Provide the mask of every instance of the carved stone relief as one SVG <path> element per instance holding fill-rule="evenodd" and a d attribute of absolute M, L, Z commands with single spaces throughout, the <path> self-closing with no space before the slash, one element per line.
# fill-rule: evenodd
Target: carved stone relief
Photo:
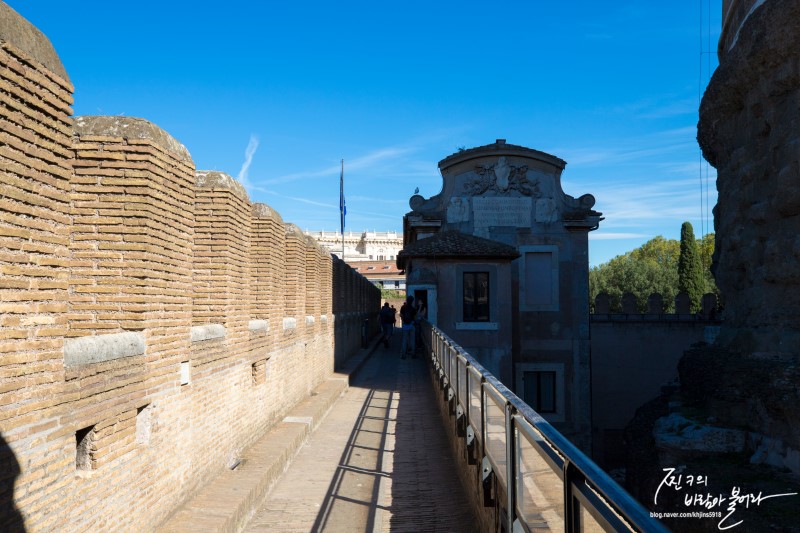
<path fill-rule="evenodd" d="M 527 178 L 527 166 L 514 166 L 507 163 L 505 156 L 501 156 L 495 165 L 475 166 L 475 172 L 480 176 L 466 182 L 464 186 L 465 192 L 473 196 L 482 195 L 488 191 L 492 191 L 498 194 L 506 194 L 511 191 L 517 191 L 524 195 L 537 197 L 541 196 L 537 179 L 532 181 Z"/>
<path fill-rule="evenodd" d="M 559 216 L 555 201 L 551 198 L 542 198 L 536 200 L 535 207 L 535 221 L 539 223 L 551 223 L 558 220 Z"/>
<path fill-rule="evenodd" d="M 452 223 L 467 222 L 469 219 L 469 197 L 452 197 L 447 208 L 447 222 Z"/>

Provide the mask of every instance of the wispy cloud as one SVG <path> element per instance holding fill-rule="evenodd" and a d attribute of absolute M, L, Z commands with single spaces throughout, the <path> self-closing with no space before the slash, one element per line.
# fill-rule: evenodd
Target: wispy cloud
<path fill-rule="evenodd" d="M 363 211 L 358 214 L 363 217 L 368 216 L 372 218 L 373 217 L 389 219 L 396 219 L 397 215 L 393 213 L 381 212 Z"/>
<path fill-rule="evenodd" d="M 402 205 L 404 206 L 408 204 L 408 198 L 399 198 L 373 197 L 365 196 L 353 195 L 347 197 L 348 201 L 357 201 L 369 203 L 374 204 L 379 204 Z"/>
<path fill-rule="evenodd" d="M 360 157 L 358 157 L 348 162 L 348 167 L 351 171 L 356 170 L 362 170 L 369 169 L 388 160 L 393 160 L 413 152 L 416 149 L 412 147 L 390 147 L 380 149 Z"/>
<path fill-rule="evenodd" d="M 255 187 L 253 188 L 267 194 L 278 197 L 287 199 L 298 202 L 316 206 L 329 208 L 334 209 L 338 209 L 338 205 L 330 203 L 316 201 L 306 198 L 282 194 L 272 190 L 262 187 Z"/>
<path fill-rule="evenodd" d="M 247 189 L 253 188 L 248 176 L 249 168 L 253 159 L 253 157 L 259 145 L 259 139 L 252 133 L 245 151 L 245 159 L 237 176 L 237 180 Z"/>
<path fill-rule="evenodd" d="M 656 164 L 660 161 L 657 157 L 679 153 L 683 154 L 686 150 L 696 146 L 696 127 L 682 127 L 664 130 L 646 135 L 633 138 L 625 138 L 607 139 L 602 142 L 592 146 L 569 146 L 554 149 L 554 153 L 558 153 L 571 165 L 577 165 L 588 166 L 596 164 L 608 165 L 640 161 L 644 161 L 650 164 Z"/>
<path fill-rule="evenodd" d="M 669 118 L 684 115 L 698 114 L 699 102 L 696 96 L 665 94 L 637 100 L 618 105 L 598 109 L 598 113 L 628 116 L 635 119 L 656 119 Z"/>
<path fill-rule="evenodd" d="M 638 118 L 649 119 L 655 119 L 668 118 L 683 115 L 697 114 L 699 105 L 697 99 L 684 98 L 686 99 L 679 99 L 657 102 L 648 108 L 643 110 L 638 114 Z"/>
<path fill-rule="evenodd" d="M 351 159 L 345 160 L 345 174 L 356 171 L 360 172 L 369 171 L 387 162 L 396 160 L 401 157 L 413 152 L 416 148 L 410 147 L 396 146 L 398 147 L 387 147 L 378 149 L 364 155 Z M 264 180 L 263 183 L 273 185 L 287 183 L 299 180 L 304 180 L 338 175 L 340 170 L 340 165 L 337 161 L 337 163 L 322 169 L 293 173 L 280 176 Z"/>
<path fill-rule="evenodd" d="M 697 218 L 701 212 L 699 182 L 692 179 L 682 179 L 678 180 L 659 180 L 652 183 L 627 183 L 605 184 L 594 191 L 597 202 L 595 208 L 603 212 L 606 219 L 600 226 L 612 229 L 617 229 L 626 227 L 640 229 L 677 221 L 682 221 Z M 715 197 L 710 203 L 716 203 Z"/>

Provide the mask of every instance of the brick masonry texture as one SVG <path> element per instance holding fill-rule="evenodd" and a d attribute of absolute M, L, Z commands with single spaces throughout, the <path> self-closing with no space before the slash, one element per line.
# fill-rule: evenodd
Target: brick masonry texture
<path fill-rule="evenodd" d="M 72 85 L 45 36 L 0 1 L 0 317 L 0 531 L 150 531 L 209 480 L 236 461 L 242 451 L 283 418 L 359 346 L 362 322 L 377 313 L 381 294 L 368 281 L 331 256 L 265 204 L 252 204 L 240 184 L 224 173 L 197 171 L 187 150 L 169 134 L 146 120 L 126 117 L 72 117 Z M 70 363 L 65 366 L 65 343 Z"/>

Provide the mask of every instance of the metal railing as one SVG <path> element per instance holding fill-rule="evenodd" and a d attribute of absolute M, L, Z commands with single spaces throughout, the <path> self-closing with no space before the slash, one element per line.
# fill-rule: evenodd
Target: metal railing
<path fill-rule="evenodd" d="M 490 505 L 495 497 L 503 509 L 507 532 L 559 531 L 574 532 L 616 531 L 663 532 L 669 531 L 582 452 L 475 360 L 472 356 L 436 327 L 422 323 L 423 340 L 431 356 L 434 369 L 454 417 L 457 434 L 465 439 L 466 447 L 481 463 L 485 505 Z"/>

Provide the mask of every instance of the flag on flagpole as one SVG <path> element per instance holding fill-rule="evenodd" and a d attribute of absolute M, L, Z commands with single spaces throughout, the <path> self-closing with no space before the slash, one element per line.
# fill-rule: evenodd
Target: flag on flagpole
<path fill-rule="evenodd" d="M 340 186 L 340 213 L 341 231 L 342 235 L 344 235 L 346 208 L 344 192 L 343 171 L 343 158 L 341 161 Z"/>

